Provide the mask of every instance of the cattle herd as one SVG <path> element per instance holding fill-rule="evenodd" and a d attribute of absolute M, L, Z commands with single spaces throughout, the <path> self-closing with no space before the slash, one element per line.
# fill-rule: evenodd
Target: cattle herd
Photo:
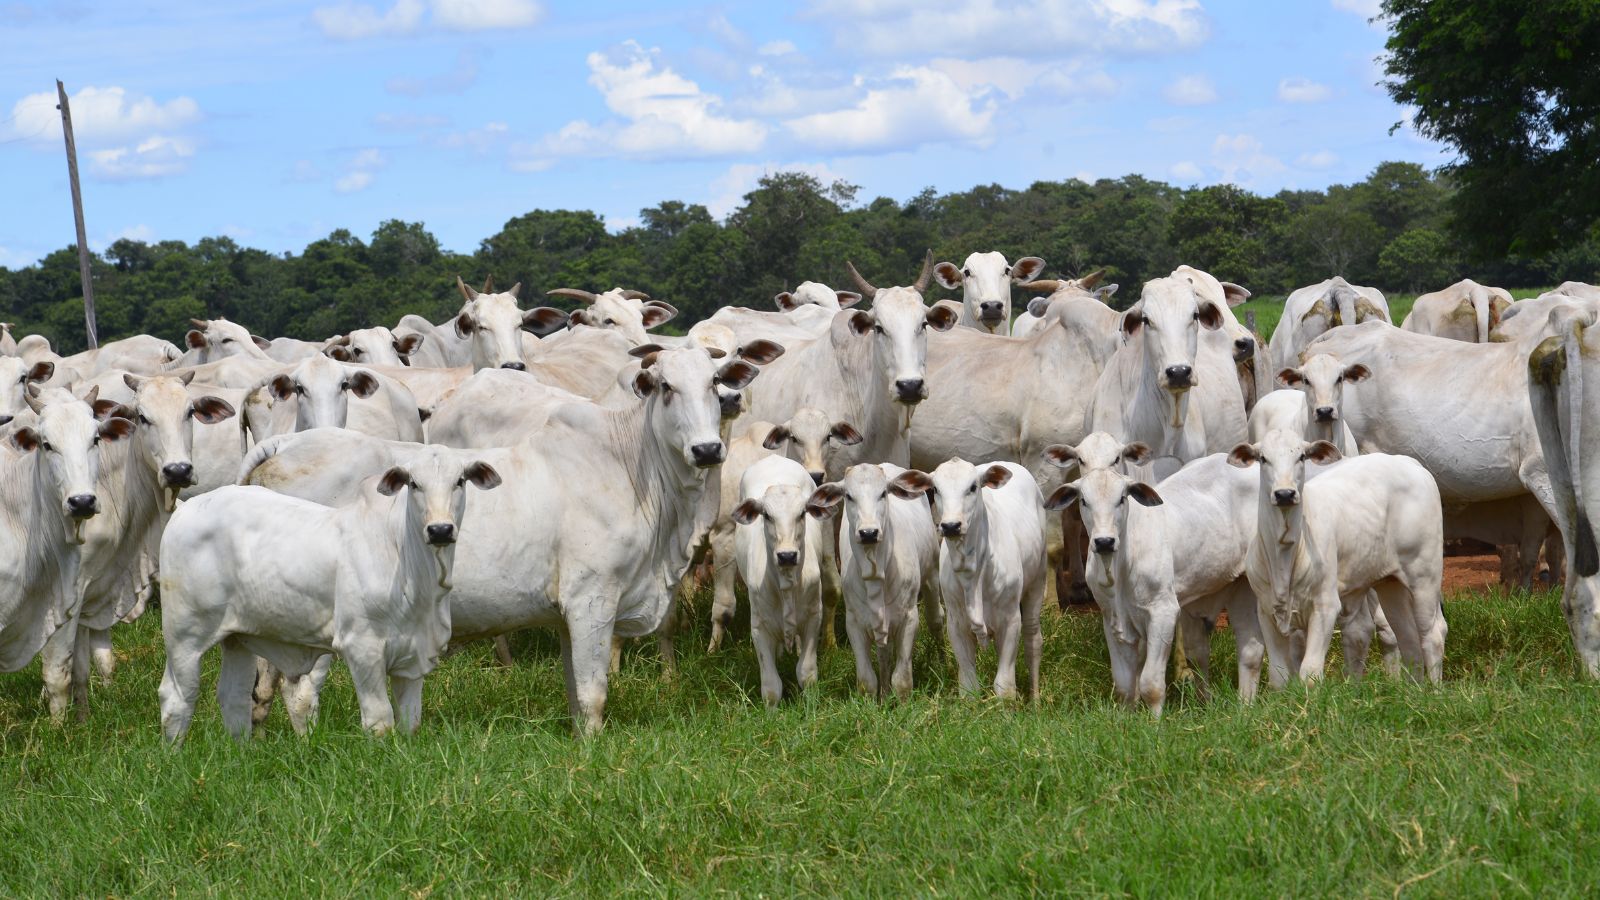
<path fill-rule="evenodd" d="M 90 668 L 112 677 L 112 629 L 158 599 L 167 659 L 158 698 L 165 737 L 181 741 L 194 714 L 203 655 L 221 645 L 218 697 L 226 730 L 247 737 L 280 692 L 295 730 L 309 728 L 335 654 L 349 669 L 366 729 L 418 726 L 422 680 L 451 646 L 540 626 L 559 634 L 570 716 L 580 735 L 600 728 L 618 640 L 655 635 L 670 668 L 679 589 L 709 567 L 713 652 L 734 622 L 736 579 L 745 582 L 763 700 L 781 702 L 780 658 L 793 657 L 798 687 L 813 684 L 840 599 L 860 690 L 880 698 L 911 694 L 913 648 L 923 619 L 954 658 L 963 694 L 981 693 L 978 650 L 996 646 L 995 695 L 1015 696 L 1020 652 L 1031 697 L 1040 692 L 1041 612 L 1051 595 L 1090 594 L 1100 607 L 1117 698 L 1161 711 L 1174 644 L 1206 685 L 1210 631 L 1225 611 L 1238 647 L 1239 696 L 1252 699 L 1265 661 L 1270 685 L 1321 677 L 1336 631 L 1353 676 L 1376 638 L 1388 670 L 1439 680 L 1447 630 L 1440 599 L 1445 540 L 1469 537 L 1501 547 L 1503 579 L 1529 585 L 1544 560 L 1565 581 L 1563 607 L 1584 673 L 1600 678 L 1599 566 L 1590 506 L 1600 503 L 1600 459 L 1588 459 L 1583 430 L 1600 406 L 1600 291 L 1576 282 L 1529 301 L 1467 280 L 1421 298 L 1397 327 L 1381 292 L 1336 278 L 1293 292 L 1268 345 L 1233 314 L 1249 292 L 1187 265 L 1147 283 L 1126 312 L 1111 309 L 1100 275 L 1041 281 L 1042 260 L 975 252 L 961 266 L 928 258 L 911 286 L 876 288 L 849 265 L 858 293 L 807 282 L 777 296 L 775 311 L 725 307 L 678 338 L 648 334 L 677 310 L 634 290 L 549 292 L 581 301 L 576 312 L 519 308 L 519 289 L 478 291 L 457 280 L 463 306 L 443 325 L 412 317 L 319 342 L 259 338 L 226 319 L 196 320 L 182 347 L 143 335 L 63 358 L 39 335 L 0 338 L 0 671 L 18 671 L 40 655 L 50 715 L 87 714 Z M 928 305 L 923 296 L 933 277 L 962 298 Z M 1013 289 L 1033 297 L 1013 321 Z"/>

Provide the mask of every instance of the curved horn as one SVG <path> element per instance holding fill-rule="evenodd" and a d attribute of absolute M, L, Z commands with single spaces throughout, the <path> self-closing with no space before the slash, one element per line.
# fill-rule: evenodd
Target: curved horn
<path fill-rule="evenodd" d="M 1092 289 L 1097 286 L 1105 275 L 1105 270 L 1102 268 L 1083 276 L 1077 280 L 1077 285 L 1081 288 L 1088 290 Z"/>
<path fill-rule="evenodd" d="M 592 302 L 597 299 L 597 295 L 591 292 L 578 289 L 568 288 L 559 288 L 547 291 L 547 296 L 564 296 L 576 298 L 588 302 Z"/>
<path fill-rule="evenodd" d="M 641 291 L 628 289 L 622 291 L 622 295 L 625 299 L 634 300 L 648 301 L 652 298 L 647 294 Z"/>
<path fill-rule="evenodd" d="M 1046 294 L 1056 292 L 1064 282 L 1054 279 L 1040 279 L 1028 282 L 1022 283 L 1018 286 L 1024 290 L 1033 292 Z"/>
<path fill-rule="evenodd" d="M 477 297 L 477 292 L 465 284 L 458 273 L 457 279 L 457 283 L 459 291 L 467 302 L 473 301 Z"/>
<path fill-rule="evenodd" d="M 934 257 L 931 248 L 927 250 L 923 266 L 920 274 L 913 286 L 913 289 L 920 293 L 925 292 L 930 285 L 931 281 L 934 263 Z"/>
<path fill-rule="evenodd" d="M 874 297 L 878 289 L 869 282 L 860 274 L 851 261 L 847 260 L 846 265 L 849 274 L 866 297 Z"/>
<path fill-rule="evenodd" d="M 26 404 L 34 413 L 38 414 L 43 412 L 44 405 L 36 389 L 32 384 L 25 387 L 23 394 Z"/>
<path fill-rule="evenodd" d="M 196 318 L 191 318 L 191 324 L 200 329 L 206 329 L 209 325 L 209 321 Z"/>
<path fill-rule="evenodd" d="M 486 277 L 483 288 L 478 292 L 486 294 L 493 292 L 493 276 L 491 274 Z"/>

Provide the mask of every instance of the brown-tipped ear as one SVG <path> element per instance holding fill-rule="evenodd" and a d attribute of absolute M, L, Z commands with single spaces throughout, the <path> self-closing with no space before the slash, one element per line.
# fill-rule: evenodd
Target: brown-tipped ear
<path fill-rule="evenodd" d="M 761 501 L 754 499 L 747 499 L 739 504 L 731 511 L 730 516 L 736 523 L 743 525 L 749 525 L 762 515 L 763 511 Z"/>
<path fill-rule="evenodd" d="M 250 338 L 255 345 L 264 351 L 270 348 L 271 342 L 268 340 L 257 335 L 251 334 Z"/>
<path fill-rule="evenodd" d="M 566 327 L 568 323 L 568 316 L 566 312 L 552 307 L 539 307 L 524 313 L 523 318 L 523 328 L 540 337 L 553 333 Z"/>
<path fill-rule="evenodd" d="M 959 289 L 962 285 L 962 274 L 960 268 L 949 262 L 939 262 L 932 269 L 937 282 L 946 289 L 953 290 Z"/>
<path fill-rule="evenodd" d="M 1252 296 L 1250 291 L 1239 285 L 1229 282 L 1221 282 L 1225 299 L 1229 307 L 1235 307 L 1245 302 Z"/>
<path fill-rule="evenodd" d="M 347 380 L 348 387 L 357 397 L 365 399 L 370 397 L 378 391 L 380 384 L 377 378 L 369 372 L 359 370 L 352 373 Z"/>
<path fill-rule="evenodd" d="M 982 476 L 981 483 L 983 487 L 994 489 L 1002 487 L 1010 481 L 1013 476 L 1012 472 L 1006 467 L 997 463 L 989 466 Z"/>
<path fill-rule="evenodd" d="M 1138 332 L 1144 321 L 1142 310 L 1138 309 L 1130 309 L 1122 316 L 1121 323 L 1121 329 L 1125 334 L 1130 336 Z"/>
<path fill-rule="evenodd" d="M 351 362 L 353 358 L 351 353 L 348 347 L 343 345 L 336 345 L 325 348 L 324 354 L 337 361 L 344 362 Z"/>
<path fill-rule="evenodd" d="M 663 351 L 666 348 L 661 345 L 653 343 L 647 343 L 632 348 L 628 351 L 628 355 L 634 358 L 641 359 Z"/>
<path fill-rule="evenodd" d="M 1162 505 L 1164 501 L 1153 487 L 1140 481 L 1128 485 L 1126 490 L 1127 496 L 1144 506 L 1149 507 Z"/>
<path fill-rule="evenodd" d="M 1304 379 L 1302 374 L 1298 369 L 1286 367 L 1277 373 L 1277 378 L 1280 383 L 1287 385 L 1294 385 L 1302 383 Z"/>
<path fill-rule="evenodd" d="M 850 329 L 855 335 L 865 335 L 872 331 L 875 325 L 875 321 L 871 312 L 862 310 L 851 314 L 848 321 Z"/>
<path fill-rule="evenodd" d="M 1357 383 L 1366 380 L 1371 374 L 1370 369 L 1363 364 L 1355 364 L 1348 367 L 1343 371 L 1342 376 L 1343 380 L 1350 383 Z"/>
<path fill-rule="evenodd" d="M 1227 462 L 1231 465 L 1241 468 L 1248 468 L 1261 458 L 1259 454 L 1251 444 L 1245 443 L 1239 443 L 1228 454 Z"/>
<path fill-rule="evenodd" d="M 114 415 L 122 415 L 128 418 L 133 418 L 133 413 L 117 401 L 106 399 L 98 399 L 90 404 L 96 419 L 105 419 Z"/>
<path fill-rule="evenodd" d="M 386 471 L 379 481 L 377 487 L 379 493 L 386 496 L 391 496 L 412 483 L 412 478 L 406 468 L 395 466 Z"/>
<path fill-rule="evenodd" d="M 283 401 L 294 395 L 295 387 L 292 379 L 288 375 L 280 374 L 270 379 L 267 384 L 268 391 L 276 400 Z"/>
<path fill-rule="evenodd" d="M 55 363 L 47 360 L 37 362 L 29 369 L 25 381 L 32 383 L 43 383 L 52 378 L 55 372 Z"/>
<path fill-rule="evenodd" d="M 727 352 L 718 347 L 708 346 L 703 348 L 712 359 L 722 359 L 728 356 Z"/>
<path fill-rule="evenodd" d="M 845 445 L 856 445 L 862 443 L 864 439 L 860 432 L 847 422 L 841 421 L 834 424 L 830 431 L 830 437 Z"/>
<path fill-rule="evenodd" d="M 28 426 L 15 430 L 11 435 L 11 441 L 16 448 L 24 452 L 31 452 L 39 447 L 41 440 L 36 431 Z"/>
<path fill-rule="evenodd" d="M 236 415 L 236 410 L 227 400 L 214 396 L 209 395 L 194 399 L 190 407 L 190 413 L 196 420 L 208 425 L 223 421 Z"/>
<path fill-rule="evenodd" d="M 1305 452 L 1307 461 L 1323 465 L 1331 464 L 1340 460 L 1342 455 L 1336 446 L 1330 442 L 1323 440 L 1319 440 L 1308 445 Z"/>
<path fill-rule="evenodd" d="M 815 518 L 821 519 L 830 516 L 836 511 L 846 492 L 842 485 L 836 482 L 827 482 L 817 487 L 806 503 L 806 512 Z"/>
<path fill-rule="evenodd" d="M 651 329 L 672 319 L 678 314 L 678 309 L 660 300 L 651 300 L 646 303 L 641 310 L 643 328 Z"/>
<path fill-rule="evenodd" d="M 776 451 L 787 441 L 792 438 L 792 432 L 785 426 L 780 425 L 772 428 L 762 441 L 762 447 L 767 450 Z"/>
<path fill-rule="evenodd" d="M 455 331 L 459 337 L 465 338 L 471 335 L 476 329 L 476 323 L 472 316 L 465 312 L 461 312 L 453 320 Z"/>
<path fill-rule="evenodd" d="M 782 291 L 774 296 L 774 303 L 778 310 L 785 312 L 790 312 L 797 308 L 801 305 L 795 299 L 793 294 L 788 291 Z"/>
<path fill-rule="evenodd" d="M 1111 283 L 1097 288 L 1092 293 L 1102 302 L 1109 304 L 1111 297 L 1119 290 L 1119 284 L 1115 283 Z"/>
<path fill-rule="evenodd" d="M 837 300 L 841 309 L 851 308 L 862 300 L 862 294 L 853 291 L 835 290 Z"/>
<path fill-rule="evenodd" d="M 920 470 L 906 470 L 889 481 L 888 490 L 895 496 L 901 499 L 908 500 L 915 500 L 933 488 L 933 482 L 930 476 Z"/>
<path fill-rule="evenodd" d="M 1045 262 L 1042 258 L 1031 256 L 1018 259 L 1010 268 L 1010 277 L 1015 282 L 1026 282 L 1031 280 L 1039 274 L 1045 267 Z"/>
<path fill-rule="evenodd" d="M 633 390 L 637 397 L 644 398 L 655 392 L 658 382 L 657 376 L 646 368 L 642 368 L 634 377 L 633 384 Z"/>
<path fill-rule="evenodd" d="M 784 355 L 785 347 L 773 341 L 765 339 L 757 339 L 738 347 L 737 354 L 740 358 L 758 365 L 765 365 Z"/>
<path fill-rule="evenodd" d="M 1209 330 L 1215 330 L 1221 326 L 1223 321 L 1223 313 L 1214 303 L 1203 302 L 1198 305 L 1197 319 L 1201 326 Z"/>
<path fill-rule="evenodd" d="M 466 468 L 463 474 L 465 479 L 481 490 L 488 490 L 502 485 L 502 479 L 499 473 L 488 463 L 478 460 Z"/>
<path fill-rule="evenodd" d="M 584 309 L 573 310 L 568 317 L 568 327 L 571 328 L 581 325 L 590 326 L 594 326 L 594 319 L 585 307 Z"/>
<path fill-rule="evenodd" d="M 202 332 L 197 330 L 191 330 L 186 333 L 185 338 L 186 345 L 192 349 L 199 349 L 205 347 L 207 344 L 206 338 Z"/>
<path fill-rule="evenodd" d="M 1122 448 L 1121 458 L 1128 463 L 1135 465 L 1143 465 L 1149 462 L 1153 455 L 1150 447 L 1142 442 L 1131 442 Z"/>
<path fill-rule="evenodd" d="M 457 285 L 460 292 L 464 299 L 468 302 L 473 301 L 479 293 L 466 284 L 458 274 L 457 279 Z M 486 283 L 486 287 L 490 286 Z"/>
<path fill-rule="evenodd" d="M 1073 447 L 1065 444 L 1054 444 L 1046 447 L 1042 455 L 1049 462 L 1061 468 L 1069 468 L 1079 463 L 1080 459 L 1079 455 Z"/>
<path fill-rule="evenodd" d="M 1051 511 L 1060 511 L 1069 507 L 1080 498 L 1080 490 L 1076 483 L 1063 485 L 1055 490 L 1044 502 L 1044 508 Z"/>
<path fill-rule="evenodd" d="M 741 390 L 754 380 L 760 371 L 757 367 L 741 360 L 736 360 L 724 364 L 718 371 L 716 382 L 733 390 Z"/>
<path fill-rule="evenodd" d="M 925 322 L 937 331 L 946 332 L 956 325 L 958 318 L 957 312 L 949 306 L 940 304 L 929 308 L 925 314 Z"/>
<path fill-rule="evenodd" d="M 109 442 L 114 442 L 133 434 L 135 430 L 135 423 L 129 419 L 118 416 L 113 416 L 102 421 L 98 427 L 97 433 L 102 441 Z"/>
<path fill-rule="evenodd" d="M 137 393 L 143 383 L 143 379 L 130 373 L 125 373 L 123 379 L 125 386 L 131 391 Z"/>
<path fill-rule="evenodd" d="M 411 333 L 393 340 L 393 347 L 396 353 L 403 358 L 408 357 L 416 352 L 423 345 L 425 338 L 423 334 Z"/>

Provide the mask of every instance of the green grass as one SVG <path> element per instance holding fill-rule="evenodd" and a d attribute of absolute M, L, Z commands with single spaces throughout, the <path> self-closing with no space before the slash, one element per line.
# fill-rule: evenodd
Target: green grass
<path fill-rule="evenodd" d="M 41 713 L 38 668 L 0 678 L 0 892 L 21 895 L 525 893 L 959 894 L 1058 892 L 1237 895 L 1589 894 L 1600 877 L 1600 688 L 1577 681 L 1556 594 L 1471 596 L 1451 600 L 1446 684 L 1436 688 L 1373 678 L 1269 694 L 1247 709 L 1224 686 L 1209 705 L 1180 689 L 1161 722 L 1113 706 L 1098 618 L 1046 612 L 1044 698 L 1038 709 L 961 699 L 923 641 L 913 701 L 882 707 L 855 697 L 848 651 L 826 653 L 817 689 L 771 714 L 761 708 L 747 631 L 719 656 L 705 656 L 703 625 L 684 638 L 681 676 L 663 684 L 652 646 L 631 651 L 614 683 L 606 732 L 583 744 L 569 737 L 558 663 L 548 636 L 519 637 L 515 669 L 497 669 L 481 644 L 450 658 L 428 681 L 422 732 L 410 739 L 371 740 L 361 732 L 347 676 L 336 668 L 315 736 L 297 740 L 277 711 L 259 740 L 238 745 L 221 734 L 210 671 L 190 742 L 175 754 L 159 743 L 155 690 L 163 655 L 155 614 L 116 634 L 123 666 L 113 686 L 96 686 L 91 721 L 57 729 Z M 1232 672 L 1231 635 L 1216 634 L 1217 671 Z"/>
<path fill-rule="evenodd" d="M 1233 309 L 1237 318 L 1243 323 L 1247 312 L 1253 312 L 1256 317 L 1256 331 L 1269 341 L 1282 313 L 1285 296 L 1256 297 Z M 1386 295 L 1392 319 L 1396 325 L 1402 323 L 1411 310 L 1417 295 Z M 1519 300 L 1538 296 L 1551 288 L 1513 288 L 1508 289 L 1514 299 Z"/>

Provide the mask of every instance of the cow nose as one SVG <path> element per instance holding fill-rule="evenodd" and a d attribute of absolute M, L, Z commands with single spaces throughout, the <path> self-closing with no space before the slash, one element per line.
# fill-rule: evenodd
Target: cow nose
<path fill-rule="evenodd" d="M 446 545 L 454 542 L 456 527 L 453 523 L 436 523 L 427 525 L 426 530 L 429 543 L 435 545 Z"/>
<path fill-rule="evenodd" d="M 738 416 L 742 411 L 742 397 L 738 394 L 724 395 L 719 397 L 720 409 L 721 416 L 724 418 L 733 418 Z"/>
<path fill-rule="evenodd" d="M 1234 340 L 1234 351 L 1234 362 L 1242 362 L 1252 357 L 1254 352 L 1255 342 L 1252 338 L 1246 337 Z"/>
<path fill-rule="evenodd" d="M 725 452 L 724 444 L 719 441 L 696 444 L 691 447 L 691 453 L 697 466 L 706 467 L 719 464 L 723 461 Z"/>
<path fill-rule="evenodd" d="M 1092 540 L 1095 553 L 1105 554 L 1114 552 L 1116 544 L 1116 537 L 1096 537 Z"/>
<path fill-rule="evenodd" d="M 501 364 L 500 368 L 521 371 L 526 371 L 526 364 L 519 361 L 514 361 L 510 362 L 506 362 Z"/>
<path fill-rule="evenodd" d="M 97 510 L 97 497 L 93 494 L 80 494 L 69 497 L 66 502 L 69 512 L 74 518 L 86 518 L 94 515 Z"/>
<path fill-rule="evenodd" d="M 169 486 L 180 487 L 187 487 L 194 484 L 194 466 L 188 462 L 176 462 L 164 465 L 162 469 L 163 478 Z"/>
<path fill-rule="evenodd" d="M 798 564 L 798 551 L 780 551 L 775 554 L 779 565 L 783 567 L 791 567 Z"/>
<path fill-rule="evenodd" d="M 921 400 L 923 396 L 924 384 L 923 379 L 899 379 L 895 383 L 899 399 L 905 402 L 916 402 Z"/>
<path fill-rule="evenodd" d="M 813 471 L 808 473 L 815 484 L 820 485 L 823 481 L 825 477 L 825 473 L 820 471 Z"/>
<path fill-rule="evenodd" d="M 1173 387 L 1190 387 L 1192 378 L 1192 367 L 1187 365 L 1174 365 L 1166 368 L 1165 373 L 1169 385 Z"/>
<path fill-rule="evenodd" d="M 1003 313 L 1003 303 L 996 301 L 986 301 L 979 304 L 980 313 L 980 317 L 986 319 L 996 319 L 1001 317 Z"/>
<path fill-rule="evenodd" d="M 1295 489 L 1278 489 L 1274 491 L 1274 499 L 1276 504 L 1280 506 L 1288 506 L 1296 504 L 1298 491 Z"/>
<path fill-rule="evenodd" d="M 0 426 L 10 423 L 15 417 L 11 415 L 0 415 Z"/>
<path fill-rule="evenodd" d="M 956 537 L 961 535 L 962 525 L 960 522 L 947 522 L 940 523 L 940 527 L 942 535 L 948 537 Z"/>
<path fill-rule="evenodd" d="M 1317 420 L 1325 422 L 1334 420 L 1334 411 L 1332 407 L 1326 406 L 1316 408 L 1315 412 Z"/>
<path fill-rule="evenodd" d="M 880 537 L 880 529 L 876 528 L 863 528 L 858 530 L 858 537 L 861 543 L 865 545 L 878 544 Z"/>

